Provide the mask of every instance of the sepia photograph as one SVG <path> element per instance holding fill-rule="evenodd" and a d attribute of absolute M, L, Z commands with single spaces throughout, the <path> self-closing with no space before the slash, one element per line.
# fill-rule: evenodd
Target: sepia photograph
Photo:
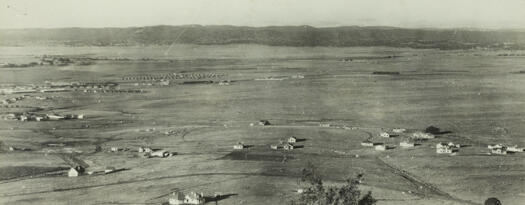
<path fill-rule="evenodd" d="M 0 0 L 0 204 L 11 205 L 291 205 L 525 205 L 525 0 L 148 0 Z"/>

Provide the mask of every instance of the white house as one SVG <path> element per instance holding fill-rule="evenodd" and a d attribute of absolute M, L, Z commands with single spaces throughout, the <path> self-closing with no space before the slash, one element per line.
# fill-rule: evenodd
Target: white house
<path fill-rule="evenodd" d="M 192 192 L 186 195 L 180 192 L 176 192 L 171 195 L 173 196 L 169 198 L 169 204 L 172 205 L 177 205 L 190 204 L 194 205 L 203 204 L 206 202 L 202 193 L 198 194 L 199 193 Z"/>
<path fill-rule="evenodd" d="M 380 145 L 375 145 L 374 148 L 375 150 L 380 151 L 385 151 L 386 150 L 386 146 L 382 144 L 378 144 Z"/>
<path fill-rule="evenodd" d="M 450 154 L 454 152 L 454 151 L 453 147 L 452 147 L 445 143 L 438 143 L 436 146 L 436 153 L 441 154 L 447 153 Z"/>
<path fill-rule="evenodd" d="M 241 150 L 244 149 L 244 144 L 240 142 L 239 142 L 233 146 L 233 149 L 237 150 Z"/>
<path fill-rule="evenodd" d="M 84 172 L 84 168 L 80 166 L 75 166 L 77 167 L 72 167 L 68 172 L 68 177 L 77 177 L 83 173 Z"/>
<path fill-rule="evenodd" d="M 47 118 L 50 120 L 61 120 L 65 118 L 64 116 L 53 114 L 47 114 Z"/>
<path fill-rule="evenodd" d="M 289 144 L 286 144 L 282 147 L 286 150 L 292 150 L 296 147 L 292 144 L 288 143 Z"/>
<path fill-rule="evenodd" d="M 516 146 L 518 145 L 513 145 L 515 146 L 510 146 L 506 147 L 507 151 L 514 152 L 523 152 L 524 150 L 524 148 L 520 148 Z"/>
<path fill-rule="evenodd" d="M 414 133 L 413 133 L 412 137 L 418 139 L 432 139 L 436 137 L 434 135 L 430 133 L 416 132 Z"/>
<path fill-rule="evenodd" d="M 324 123 L 320 123 L 320 125 L 318 126 L 323 127 L 330 127 L 330 124 Z"/>
<path fill-rule="evenodd" d="M 277 149 L 282 148 L 278 145 L 270 145 L 270 148 L 274 150 L 279 150 Z"/>
<path fill-rule="evenodd" d="M 297 142 L 297 138 L 296 138 L 292 136 L 292 138 L 291 136 L 288 140 L 288 143 L 296 143 Z"/>
<path fill-rule="evenodd" d="M 157 150 L 159 151 L 155 151 L 150 153 L 150 157 L 158 157 L 163 158 L 168 157 L 172 155 L 171 153 L 165 150 Z"/>
<path fill-rule="evenodd" d="M 491 154 L 493 154 L 506 155 L 507 153 L 507 149 L 504 147 L 500 148 L 495 148 L 491 149 Z"/>
<path fill-rule="evenodd" d="M 105 174 L 108 174 L 114 172 L 116 169 L 113 167 L 106 167 L 104 171 Z"/>
<path fill-rule="evenodd" d="M 360 145 L 368 147 L 373 147 L 374 145 L 374 143 L 370 141 L 366 140 L 368 141 L 364 141 L 360 143 L 362 144 Z"/>
<path fill-rule="evenodd" d="M 402 133 L 406 132 L 406 129 L 402 128 L 394 128 L 393 127 L 392 132 L 397 133 Z"/>
<path fill-rule="evenodd" d="M 501 144 L 490 144 L 492 145 L 488 145 L 487 148 L 490 149 L 502 148 L 505 147 Z"/>
<path fill-rule="evenodd" d="M 381 132 L 380 135 L 381 137 L 388 138 L 390 137 L 390 134 L 386 132 Z"/>
<path fill-rule="evenodd" d="M 404 148 L 410 147 L 414 147 L 415 145 L 416 144 L 407 141 L 404 141 L 400 142 L 400 147 L 406 147 Z"/>

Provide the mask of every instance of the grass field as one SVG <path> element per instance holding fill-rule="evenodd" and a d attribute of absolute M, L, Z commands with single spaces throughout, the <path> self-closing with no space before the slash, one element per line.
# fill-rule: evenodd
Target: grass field
<path fill-rule="evenodd" d="M 364 174 L 362 189 L 372 191 L 379 204 L 481 204 L 487 197 L 497 197 L 505 204 L 523 204 L 525 200 L 525 162 L 523 153 L 496 156 L 486 154 L 488 144 L 498 143 L 525 146 L 525 75 L 514 73 L 525 70 L 525 56 L 498 56 L 502 51 L 453 51 L 423 50 L 377 47 L 367 48 L 334 48 L 324 47 L 302 48 L 249 45 L 207 46 L 175 45 L 162 47 L 0 47 L 0 61 L 21 63 L 35 61 L 42 55 L 80 55 L 97 59 L 91 65 L 43 66 L 20 68 L 0 68 L 0 85 L 44 85 L 46 81 L 103 83 L 113 82 L 118 84 L 118 89 L 134 89 L 144 91 L 139 93 L 113 93 L 73 91 L 46 93 L 29 93 L 24 95 L 49 97 L 48 101 L 20 100 L 17 108 L 0 108 L 0 114 L 29 111 L 41 113 L 83 113 L 86 117 L 81 120 L 29 122 L 0 120 L 0 139 L 3 143 L 0 155 L 0 204 L 161 204 L 166 202 L 169 194 L 176 190 L 203 192 L 207 195 L 230 194 L 218 204 L 287 204 L 298 195 L 295 190 L 307 186 L 299 181 L 301 170 L 308 162 L 315 164 L 328 184 L 339 184 L 360 173 Z M 397 147 L 381 152 L 359 144 L 366 139 L 398 146 L 410 133 L 392 138 L 381 138 L 378 133 L 396 128 L 423 130 L 432 124 L 446 133 L 412 148 Z M 129 76 L 167 75 L 171 73 L 223 74 L 206 84 L 182 84 L 196 79 L 172 79 L 168 87 L 149 80 L 123 80 Z M 91 175 L 69 178 L 65 175 L 46 175 L 41 173 L 59 170 L 70 166 L 64 155 L 89 165 L 87 171 L 101 171 L 108 165 L 124 171 L 104 175 Z M 437 155 L 433 146 L 440 141 L 467 144 L 455 155 Z M 302 147 L 290 151 L 269 149 L 271 145 L 291 136 L 300 137 Z M 169 158 L 144 158 L 137 151 L 139 146 L 165 150 L 178 153 Z M 233 145 L 241 141 L 250 147 L 241 151 L 233 151 Z M 399 72 L 399 75 L 372 75 L 374 71 Z M 121 152 L 109 152 L 110 147 L 130 148 Z M 1 101 L 24 94 L 0 95 Z M 259 127 L 258 120 L 268 120 L 272 125 Z M 27 148 L 23 150 L 8 151 L 9 146 Z M 218 81 L 232 81 L 227 85 L 219 85 Z M 330 124 L 330 127 L 319 127 L 320 123 Z M 344 57 L 356 60 L 343 62 Z M 164 134 L 171 130 L 175 134 Z"/>

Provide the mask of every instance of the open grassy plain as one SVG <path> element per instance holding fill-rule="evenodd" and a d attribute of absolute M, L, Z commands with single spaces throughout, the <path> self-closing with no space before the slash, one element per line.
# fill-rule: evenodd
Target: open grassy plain
<path fill-rule="evenodd" d="M 137 90 L 141 92 L 85 92 L 81 89 L 62 92 L 45 92 L 0 95 L 0 100 L 26 95 L 26 99 L 15 103 L 20 106 L 0 107 L 0 115 L 18 112 L 86 114 L 82 120 L 32 121 L 0 120 L 0 135 L 2 150 L 0 157 L 0 204 L 163 204 L 175 190 L 202 192 L 206 195 L 222 194 L 227 196 L 218 204 L 287 204 L 298 196 L 297 189 L 308 185 L 299 181 L 301 170 L 308 162 L 315 164 L 328 184 L 338 184 L 360 173 L 364 173 L 363 190 L 371 190 L 379 204 L 481 204 L 487 197 L 497 197 L 504 205 L 525 204 L 525 155 L 519 153 L 504 155 L 487 155 L 487 145 L 499 143 L 525 146 L 525 75 L 516 73 L 525 70 L 525 56 L 497 56 L 512 51 L 442 51 L 378 47 L 366 48 L 336 48 L 324 47 L 304 48 L 246 45 L 204 46 L 175 45 L 143 47 L 0 47 L 0 62 L 27 63 L 38 60 L 43 55 L 71 55 L 89 57 L 91 64 L 58 66 L 48 65 L 20 68 L 0 68 L 0 82 L 1 86 L 42 85 L 50 82 L 117 83 L 117 90 Z M 446 132 L 413 148 L 401 148 L 398 143 L 414 132 L 432 125 Z M 65 173 L 72 163 L 85 165 L 88 171 L 98 171 L 110 166 L 123 170 L 111 174 L 68 177 Z M 166 158 L 144 158 L 137 151 L 140 146 L 177 152 L 174 156 Z M 436 154 L 434 145 L 442 141 L 467 145 L 454 155 Z M 296 144 L 304 146 L 290 151 L 269 149 L 271 145 L 291 136 L 304 140 Z M 377 151 L 359 144 L 368 139 L 397 147 L 384 151 Z M 392 138 L 380 138 L 379 133 L 393 128 L 407 128 L 408 132 Z M 171 79 L 169 85 L 162 85 L 150 76 L 165 76 L 174 74 L 187 74 Z M 234 151 L 232 146 L 239 141 L 249 146 L 246 150 Z M 399 72 L 392 75 L 373 75 L 376 71 Z M 258 120 L 268 120 L 272 125 L 259 127 Z M 111 147 L 130 148 L 119 152 L 109 152 Z M 34 96 L 47 97 L 47 100 L 33 100 Z M 9 146 L 26 149 L 10 151 Z M 322 123 L 331 127 L 319 127 Z"/>

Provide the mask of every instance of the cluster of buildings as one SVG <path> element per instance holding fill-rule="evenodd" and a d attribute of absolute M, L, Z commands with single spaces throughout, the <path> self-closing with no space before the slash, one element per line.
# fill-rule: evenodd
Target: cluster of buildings
<path fill-rule="evenodd" d="M 1 101 L 1 104 L 6 105 L 13 103 L 14 103 L 25 98 L 25 96 L 20 96 L 18 97 L 14 97 L 9 99 L 5 99 Z"/>
<path fill-rule="evenodd" d="M 169 204 L 172 205 L 185 205 L 192 204 L 190 205 L 204 204 L 206 201 L 204 197 L 203 193 L 190 192 L 189 194 L 185 194 L 181 192 L 175 192 L 171 194 L 173 195 L 168 199 Z"/>
<path fill-rule="evenodd" d="M 451 142 L 447 143 L 441 142 L 437 144 L 436 145 L 436 153 L 441 154 L 451 154 L 459 151 L 459 148 L 462 146 L 459 144 L 455 144 Z"/>
<path fill-rule="evenodd" d="M 507 146 L 502 144 L 492 144 L 487 146 L 487 147 L 490 151 L 490 154 L 502 155 L 506 155 L 509 152 L 515 153 L 518 152 L 524 152 L 524 148 L 521 148 L 516 145 L 511 146 Z"/>
<path fill-rule="evenodd" d="M 63 115 L 51 113 L 49 114 L 26 113 L 25 113 L 11 113 L 7 115 L 5 119 L 11 120 L 28 121 L 39 121 L 58 120 L 77 119 L 84 119 L 84 115 L 82 114 L 71 114 Z"/>
<path fill-rule="evenodd" d="M 297 138 L 292 136 L 291 138 L 290 136 L 286 142 L 282 140 L 279 141 L 279 144 L 275 145 L 270 145 L 270 148 L 274 150 L 282 149 L 287 150 L 292 150 L 298 147 L 295 143 L 299 142 Z"/>

